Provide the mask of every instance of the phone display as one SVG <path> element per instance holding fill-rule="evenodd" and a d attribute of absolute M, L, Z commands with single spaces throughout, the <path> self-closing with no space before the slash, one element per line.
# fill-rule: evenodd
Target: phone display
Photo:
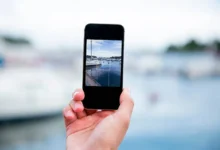
<path fill-rule="evenodd" d="M 120 87 L 121 85 L 121 57 L 122 41 L 120 40 L 105 40 L 87 39 L 86 64 L 86 86 L 90 86 L 111 87 Z"/>
<path fill-rule="evenodd" d="M 124 45 L 124 30 L 123 26 L 119 25 L 107 24 L 88 24 L 85 28 L 84 40 L 83 75 L 83 89 L 85 93 L 85 97 L 83 101 L 84 107 L 88 109 L 116 109 L 119 107 L 119 103 L 120 95 L 122 91 L 123 81 L 123 67 Z"/>

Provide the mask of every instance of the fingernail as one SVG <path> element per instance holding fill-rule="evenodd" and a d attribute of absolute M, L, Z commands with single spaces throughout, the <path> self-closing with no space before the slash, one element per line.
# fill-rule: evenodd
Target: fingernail
<path fill-rule="evenodd" d="M 72 96 L 73 100 L 74 99 L 76 94 L 80 92 L 74 92 Z"/>
<path fill-rule="evenodd" d="M 71 110 L 68 110 L 66 113 L 67 118 L 68 116 L 72 116 L 72 114 Z"/>
<path fill-rule="evenodd" d="M 80 109 L 80 104 L 76 103 L 74 105 L 74 110 L 78 109 L 79 107 Z"/>

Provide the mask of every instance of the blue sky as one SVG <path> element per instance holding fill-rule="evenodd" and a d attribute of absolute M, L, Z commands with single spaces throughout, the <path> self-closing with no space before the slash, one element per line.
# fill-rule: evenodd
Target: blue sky
<path fill-rule="evenodd" d="M 122 42 L 119 40 L 92 40 L 92 54 L 93 56 L 102 57 L 121 56 L 121 50 Z M 87 42 L 87 55 L 91 55 L 91 39 L 88 39 Z"/>
<path fill-rule="evenodd" d="M 87 23 L 115 23 L 122 24 L 125 28 L 125 51 L 132 51 L 143 48 L 146 50 L 161 50 L 168 45 L 172 43 L 183 43 L 191 38 L 195 38 L 203 42 L 207 42 L 215 38 L 220 38 L 220 1 L 216 0 L 131 0 L 110 0 L 112 1 L 94 0 L 91 1 L 85 0 L 6 0 L 0 0 L 0 32 L 7 32 L 25 35 L 31 38 L 35 44 L 35 46 L 43 49 L 47 48 L 51 49 L 67 47 L 74 48 L 76 50 L 83 50 L 83 36 L 84 28 Z"/>

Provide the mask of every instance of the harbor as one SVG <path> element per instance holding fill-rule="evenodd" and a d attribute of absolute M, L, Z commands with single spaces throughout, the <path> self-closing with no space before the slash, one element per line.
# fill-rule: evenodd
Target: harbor
<path fill-rule="evenodd" d="M 220 82 L 220 78 L 216 77 L 200 78 L 195 78 L 189 80 L 178 75 L 167 74 L 163 72 L 164 68 L 173 68 L 173 70 L 179 70 L 184 68 L 189 60 L 196 60 L 200 62 L 211 61 L 212 59 L 211 55 L 197 54 L 184 55 L 178 56 L 174 54 L 150 56 L 150 55 L 143 56 L 143 55 L 134 56 L 131 54 L 125 60 L 124 83 L 124 87 L 129 87 L 133 98 L 135 102 L 135 106 L 130 127 L 125 139 L 122 143 L 119 149 L 134 150 L 138 145 L 138 149 L 145 149 L 147 146 L 150 149 L 158 149 L 162 146 L 172 150 L 178 149 L 183 150 L 187 149 L 191 150 L 198 149 L 202 149 L 202 146 L 209 147 L 209 143 L 202 143 L 206 140 L 211 140 L 213 146 L 220 147 L 218 140 L 220 129 L 219 130 L 220 122 L 219 116 L 220 110 L 219 96 Z M 63 107 L 68 104 L 71 97 L 71 93 L 77 88 L 82 87 L 82 64 L 78 64 L 83 60 L 76 55 L 69 58 L 74 61 L 75 66 L 65 66 L 69 61 L 66 56 L 62 59 L 67 63 L 59 63 L 64 65 L 60 67 L 56 65 L 53 67 L 46 63 L 41 68 L 33 67 L 16 67 L 9 62 L 6 54 L 4 67 L 0 70 L 0 112 L 2 120 L 12 119 L 20 121 L 14 122 L 8 122 L 0 123 L 0 150 L 15 150 L 19 149 L 24 150 L 28 149 L 37 150 L 44 150 L 51 149 L 56 150 L 65 149 L 65 133 L 64 124 L 61 112 Z M 121 62 L 114 60 L 113 61 L 101 59 L 101 65 L 87 69 L 88 74 L 96 79 L 96 76 L 101 76 L 108 73 L 109 67 L 118 77 L 120 73 L 118 67 Z M 153 68 L 158 72 L 153 75 L 146 76 L 146 72 L 151 72 Z M 36 60 L 27 55 L 26 60 L 33 65 L 34 63 L 30 62 L 29 59 Z M 46 118 L 39 118 L 39 116 L 49 116 Z M 136 70 L 131 66 L 136 65 Z M 141 68 L 141 62 L 145 68 Z M 21 122 L 21 118 L 27 120 Z M 57 59 L 53 58 L 53 63 Z M 144 127 L 139 125 L 144 123 Z M 162 143 L 160 139 L 165 139 Z M 178 146 L 172 146 L 178 143 Z"/>
<path fill-rule="evenodd" d="M 220 0 L 188 0 L 156 1 L 152 0 L 130 1 L 103 1 L 99 0 L 91 1 L 61 0 L 0 0 L 0 150 L 48 150 L 83 149 L 87 145 L 91 149 L 101 149 L 99 142 L 107 141 L 110 147 L 120 150 L 220 150 L 220 19 Z M 119 86 L 129 89 L 129 93 L 134 102 L 131 118 L 126 115 L 126 108 L 122 106 L 123 116 L 120 116 L 120 121 L 130 121 L 128 129 L 124 137 L 108 136 L 107 132 L 115 127 L 108 124 L 105 130 L 99 128 L 104 122 L 101 114 L 93 115 L 97 122 L 89 127 L 91 117 L 83 117 L 91 113 L 89 111 L 75 114 L 74 118 L 70 117 L 72 113 L 67 111 L 68 120 L 77 118 L 74 123 L 77 127 L 73 129 L 77 138 L 66 145 L 67 136 L 65 124 L 72 123 L 68 121 L 64 122 L 62 111 L 64 107 L 68 107 L 76 89 L 112 89 Z M 89 131 L 89 139 L 84 132 L 79 132 L 81 121 L 85 121 Z M 121 27 L 115 30 L 102 28 L 95 24 L 117 25 Z M 118 29 L 122 27 L 124 31 L 123 38 L 119 35 Z M 101 141 L 95 141 L 99 136 L 103 137 Z M 79 134 L 84 134 L 84 138 L 80 139 Z M 73 110 L 81 110 L 77 105 Z M 127 96 L 121 96 L 123 102 Z M 111 114 L 106 120 L 113 118 Z M 105 97 L 101 101 L 106 102 Z M 68 125 L 68 130 L 72 125 Z"/>
<path fill-rule="evenodd" d="M 120 62 L 117 61 L 103 60 L 101 61 L 101 65 L 95 66 L 90 66 L 86 67 L 86 81 L 90 81 L 92 82 L 87 82 L 85 83 L 89 86 L 97 86 L 95 85 L 100 86 L 120 86 L 120 78 L 121 72 L 120 68 L 121 66 Z"/>
<path fill-rule="evenodd" d="M 209 143 L 204 143 L 205 139 L 212 141 L 212 146 L 219 147 L 220 119 L 219 116 L 220 111 L 219 106 L 219 99 L 220 79 L 216 78 L 211 78 L 204 80 L 187 80 L 170 76 L 146 76 L 143 74 L 138 74 L 126 68 L 124 75 L 124 87 L 129 87 L 133 98 L 135 102 L 134 113 L 133 111 L 130 127 L 127 134 L 119 149 L 133 150 L 136 146 L 139 150 L 143 150 L 147 147 L 152 150 L 158 149 L 162 146 L 167 149 L 174 150 L 178 149 L 182 150 L 189 149 L 187 150 L 201 149 L 204 147 L 210 147 Z M 65 131 L 63 119 L 61 113 L 63 107 L 59 107 L 60 115 L 55 116 L 42 119 L 35 119 L 36 115 L 32 120 L 28 120 L 21 122 L 0 124 L 0 150 L 24 150 L 28 149 L 37 150 L 46 150 L 51 149 L 56 150 L 65 149 Z M 14 115 L 21 111 L 19 103 L 27 103 L 30 112 L 27 111 L 26 114 L 30 114 L 36 107 L 35 103 L 41 103 L 44 108 L 51 109 L 50 103 L 55 103 L 60 100 L 64 104 L 68 104 L 71 97 L 71 93 L 77 88 L 81 87 L 82 82 L 81 78 L 82 74 L 76 74 L 82 71 L 80 67 L 73 69 L 69 68 L 64 75 L 64 70 L 57 70 L 56 74 L 63 78 L 63 82 L 67 82 L 69 86 L 62 86 L 65 91 L 64 95 L 58 99 L 37 99 L 39 92 L 33 92 L 32 99 L 22 99 L 22 93 L 26 93 L 28 89 L 23 89 L 18 92 L 13 91 L 14 97 L 5 94 L 5 100 L 1 99 L 1 106 L 14 108 Z M 149 100 L 152 92 L 158 95 L 157 102 L 151 104 Z M 39 86 L 39 80 L 34 82 L 36 78 L 32 78 L 34 83 Z M 49 93 L 45 92 L 43 95 L 50 94 L 57 96 L 53 92 Z M 55 92 L 55 88 L 51 85 L 50 90 Z M 18 84 L 18 81 L 13 80 L 14 84 Z M 48 113 L 41 109 L 42 113 Z M 76 62 L 81 60 L 76 58 Z M 181 59 L 175 63 L 181 62 Z M 9 91 L 13 89 L 7 88 Z M 7 77 L 11 80 L 10 76 Z M 162 62 L 167 63 L 167 61 Z"/>
<path fill-rule="evenodd" d="M 132 149 L 144 150 L 147 148 L 154 150 L 162 148 L 172 150 L 195 150 L 219 149 L 220 121 L 219 115 L 220 111 L 219 91 L 220 87 L 219 60 L 219 56 L 212 53 L 205 52 L 146 54 L 147 53 L 126 52 L 124 63 L 124 68 L 123 87 L 127 87 L 131 89 L 131 95 L 135 102 L 135 105 L 131 120 L 131 123 L 127 134 L 119 149 L 134 150 Z M 0 150 L 24 150 L 28 149 L 37 150 L 46 150 L 51 149 L 56 150 L 65 149 L 65 141 L 66 137 L 62 113 L 62 109 L 67 105 L 71 99 L 72 92 L 77 88 L 82 87 L 82 51 L 74 52 L 62 49 L 61 51 L 45 52 L 39 50 L 27 48 L 26 50 L 8 49 L 0 54 Z M 97 48 L 93 47 L 92 55 L 89 46 L 86 62 L 87 60 L 86 73 L 87 85 L 96 86 L 118 86 L 120 82 L 121 72 L 121 59 L 118 53 L 109 53 L 106 47 Z M 115 52 L 115 48 L 111 48 L 111 51 Z"/>
<path fill-rule="evenodd" d="M 111 53 L 112 50 L 110 46 L 108 51 L 111 55 L 103 57 L 101 54 L 106 51 L 99 48 L 99 51 L 97 52 L 96 47 L 94 49 L 93 44 L 91 39 L 87 44 L 86 66 L 86 80 L 86 86 L 103 86 L 110 87 L 110 86 L 114 87 L 118 87 L 120 86 L 121 72 L 121 56 L 111 56 L 115 53 Z M 117 54 L 120 54 L 121 49 L 118 49 L 119 53 Z M 96 56 L 96 54 L 100 55 L 98 56 Z"/>

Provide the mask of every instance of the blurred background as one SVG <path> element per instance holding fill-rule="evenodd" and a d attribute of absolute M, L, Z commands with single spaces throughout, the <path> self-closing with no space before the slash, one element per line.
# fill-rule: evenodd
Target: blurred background
<path fill-rule="evenodd" d="M 122 24 L 125 28 L 125 47 L 124 86 L 130 88 L 135 102 L 135 106 L 129 131 L 119 149 L 124 150 L 146 150 L 220 150 L 220 144 L 220 33 L 220 0 L 169 0 L 165 1 L 159 0 L 137 0 L 133 1 L 117 0 L 106 1 L 96 0 L 88 1 L 82 0 L 78 1 L 74 0 L 0 0 L 0 150 L 7 150 L 44 150 L 51 149 L 56 150 L 65 149 L 65 130 L 61 112 L 63 107 L 71 100 L 71 94 L 75 88 L 80 88 L 82 83 L 83 32 L 86 23 L 113 23 Z"/>

